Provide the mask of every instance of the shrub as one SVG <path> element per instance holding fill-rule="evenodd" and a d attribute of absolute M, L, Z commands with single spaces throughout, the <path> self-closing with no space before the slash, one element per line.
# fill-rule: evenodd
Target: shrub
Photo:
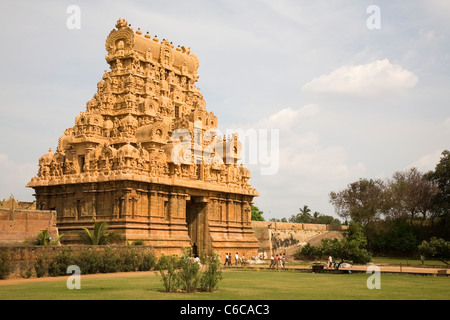
<path fill-rule="evenodd" d="M 222 265 L 219 257 L 217 253 L 213 252 L 211 257 L 207 257 L 204 252 L 202 256 L 202 261 L 206 266 L 205 270 L 201 273 L 199 281 L 201 290 L 204 291 L 212 292 L 222 278 L 222 272 L 221 267 Z"/>
<path fill-rule="evenodd" d="M 315 260 L 320 258 L 323 256 L 322 247 L 320 246 L 312 246 L 308 243 L 300 249 L 295 252 L 294 257 L 295 259 L 299 260 L 304 259 L 311 260 Z"/>
<path fill-rule="evenodd" d="M 49 260 L 47 256 L 45 255 L 42 256 L 37 258 L 36 262 L 34 264 L 34 269 L 38 278 L 43 277 L 45 276 L 48 270 L 49 262 Z"/>
<path fill-rule="evenodd" d="M 78 266 L 83 274 L 92 274 L 99 273 L 102 269 L 103 265 L 102 256 L 100 252 L 96 250 L 86 250 L 78 253 L 74 264 Z"/>
<path fill-rule="evenodd" d="M 200 263 L 192 257 L 190 251 L 185 251 L 179 261 L 179 269 L 180 267 L 179 276 L 180 282 L 184 290 L 188 293 L 195 292 L 199 279 Z"/>
<path fill-rule="evenodd" d="M 108 273 L 119 272 L 123 263 L 123 258 L 121 258 L 119 254 L 117 254 L 116 250 L 112 250 L 114 248 L 106 247 L 104 251 L 101 254 L 101 265 L 100 272 L 104 273 Z"/>
<path fill-rule="evenodd" d="M 50 276 L 62 276 L 67 274 L 67 270 L 68 266 L 74 264 L 75 259 L 74 258 L 72 252 L 73 251 L 69 248 L 70 249 L 64 249 L 53 258 L 48 267 L 48 272 Z"/>
<path fill-rule="evenodd" d="M 138 270 L 141 271 L 148 271 L 154 268 L 156 263 L 156 258 L 153 252 L 145 252 L 140 255 L 140 261 L 138 266 Z"/>
<path fill-rule="evenodd" d="M 160 259 L 158 263 L 158 268 L 160 272 L 162 279 L 163 284 L 165 288 L 166 292 L 173 292 L 178 288 L 179 284 L 177 272 L 179 259 L 178 257 L 173 255 L 171 256 L 166 256 L 163 254 Z"/>

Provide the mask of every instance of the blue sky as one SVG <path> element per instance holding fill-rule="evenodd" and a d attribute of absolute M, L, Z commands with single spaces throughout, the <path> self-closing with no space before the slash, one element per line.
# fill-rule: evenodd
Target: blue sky
<path fill-rule="evenodd" d="M 0 23 L 2 39 L 0 85 L 0 200 L 12 194 L 20 200 L 33 200 L 33 191 L 24 187 L 37 172 L 38 159 L 50 148 L 56 149 L 59 137 L 70 127 L 96 91 L 96 85 L 108 66 L 105 60 L 105 40 L 119 18 L 126 18 L 132 26 L 170 40 L 176 45 L 187 45 L 200 59 L 198 86 L 206 99 L 206 108 L 217 115 L 220 129 L 279 129 L 279 169 L 275 175 L 261 175 L 262 164 L 251 164 L 252 176 L 251 183 L 262 195 L 254 201 L 267 218 L 289 217 L 304 205 L 325 214 L 335 214 L 328 200 L 329 192 L 339 190 L 361 177 L 387 179 L 396 171 L 416 166 L 423 171 L 433 169 L 444 149 L 450 149 L 450 43 L 449 39 L 450 1 L 294 1 L 283 0 L 209 1 L 76 1 L 2 1 L 0 5 L 2 16 Z M 69 5 L 78 5 L 81 15 L 81 29 L 71 30 L 65 26 L 69 15 L 65 11 Z M 380 7 L 381 29 L 367 29 L 367 9 L 371 4 Z"/>

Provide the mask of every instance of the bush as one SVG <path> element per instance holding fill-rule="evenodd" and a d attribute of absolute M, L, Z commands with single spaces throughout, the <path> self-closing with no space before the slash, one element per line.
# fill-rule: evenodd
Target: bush
<path fill-rule="evenodd" d="M 184 252 L 178 263 L 179 269 L 179 279 L 182 286 L 184 290 L 188 293 L 195 292 L 199 278 L 200 264 L 190 254 L 190 250 Z"/>
<path fill-rule="evenodd" d="M 320 258 L 323 257 L 322 246 L 312 246 L 308 243 L 300 249 L 295 252 L 294 257 L 295 259 L 299 260 L 303 259 L 310 260 L 315 260 Z"/>
<path fill-rule="evenodd" d="M 162 279 L 163 284 L 165 288 L 166 292 L 173 292 L 178 288 L 179 284 L 177 272 L 179 259 L 178 257 L 173 255 L 171 256 L 166 256 L 163 254 L 160 259 L 158 263 L 158 268 L 160 272 Z"/>
<path fill-rule="evenodd" d="M 53 258 L 48 267 L 48 272 L 50 276 L 62 276 L 67 274 L 67 270 L 68 266 L 75 264 L 75 260 L 71 249 L 69 248 L 70 249 L 65 249 L 59 253 Z"/>
<path fill-rule="evenodd" d="M 101 265 L 100 272 L 103 273 L 109 273 L 118 272 L 121 270 L 122 260 L 120 256 L 113 249 L 109 247 L 106 247 L 104 251 L 100 252 L 101 260 Z"/>
<path fill-rule="evenodd" d="M 154 268 L 156 263 L 156 258 L 154 254 L 155 253 L 149 252 L 145 253 L 142 253 L 140 256 L 140 261 L 138 266 L 138 270 L 141 271 L 148 271 Z"/>
<path fill-rule="evenodd" d="M 172 292 L 182 288 L 187 293 L 195 292 L 197 290 L 212 292 L 217 286 L 222 277 L 221 263 L 218 254 L 214 253 L 210 256 L 207 256 L 205 252 L 203 252 L 200 259 L 194 259 L 191 255 L 190 249 L 185 249 L 181 257 L 173 256 L 175 255 L 169 256 L 162 255 L 158 263 L 158 267 L 161 274 L 161 279 L 165 288 L 166 292 Z"/>
<path fill-rule="evenodd" d="M 211 257 L 207 257 L 204 252 L 202 256 L 202 261 L 206 266 L 205 270 L 200 274 L 199 283 L 200 281 L 200 287 L 202 291 L 206 291 L 211 292 L 215 289 L 219 282 L 222 278 L 222 272 L 221 267 L 222 265 L 219 257 L 217 253 L 213 252 Z"/>
<path fill-rule="evenodd" d="M 98 273 L 102 270 L 103 266 L 102 256 L 100 252 L 95 250 L 87 250 L 85 251 L 79 252 L 74 263 L 74 264 L 78 266 L 83 274 L 93 274 Z"/>
<path fill-rule="evenodd" d="M 38 278 L 43 277 L 45 276 L 48 270 L 49 262 L 49 260 L 47 256 L 45 255 L 42 256 L 37 258 L 36 262 L 34 264 L 34 269 Z"/>

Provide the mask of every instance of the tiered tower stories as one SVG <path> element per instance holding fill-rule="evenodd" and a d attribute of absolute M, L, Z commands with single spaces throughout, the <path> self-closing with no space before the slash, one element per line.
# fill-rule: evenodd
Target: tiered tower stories
<path fill-rule="evenodd" d="M 97 85 L 97 91 L 81 113 L 76 117 L 74 126 L 66 130 L 59 140 L 56 152 L 51 150 L 40 158 L 38 174 L 27 185 L 35 190 L 37 209 L 56 210 L 59 231 L 67 242 L 77 242 L 77 232 L 82 227 L 91 227 L 94 220 L 107 222 L 112 230 L 121 233 L 126 241 L 142 240 L 159 252 L 178 252 L 184 246 L 208 251 L 215 250 L 224 257 L 225 253 L 239 251 L 248 257 L 257 255 L 257 242 L 251 228 L 251 203 L 258 192 L 249 185 L 250 171 L 238 162 L 242 148 L 237 136 L 223 137 L 218 134 L 218 121 L 214 113 L 206 110 L 206 103 L 197 87 L 199 59 L 185 46 L 175 48 L 171 42 L 136 31 L 122 18 L 106 39 L 106 60 L 110 67 Z"/>

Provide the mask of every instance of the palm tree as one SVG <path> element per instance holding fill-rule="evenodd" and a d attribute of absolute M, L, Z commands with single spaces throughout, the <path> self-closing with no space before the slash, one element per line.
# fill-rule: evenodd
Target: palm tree
<path fill-rule="evenodd" d="M 64 235 L 62 234 L 55 239 L 52 239 L 51 234 L 50 234 L 48 229 L 46 229 L 41 232 L 38 232 L 37 237 L 36 241 L 35 239 L 35 244 L 38 245 L 44 246 L 51 245 L 58 245 L 60 241 L 60 240 Z"/>
<path fill-rule="evenodd" d="M 302 209 L 301 207 L 299 210 L 301 215 L 309 215 L 310 211 L 311 212 L 310 208 L 306 205 L 304 205 Z"/>
<path fill-rule="evenodd" d="M 85 244 L 92 245 L 104 245 L 109 244 L 114 242 L 118 242 L 123 239 L 120 234 L 113 232 L 108 232 L 109 227 L 107 223 L 103 221 L 98 222 L 93 218 L 94 222 L 93 233 L 91 233 L 89 229 L 85 227 L 81 228 L 85 231 L 79 233 L 81 239 Z"/>

